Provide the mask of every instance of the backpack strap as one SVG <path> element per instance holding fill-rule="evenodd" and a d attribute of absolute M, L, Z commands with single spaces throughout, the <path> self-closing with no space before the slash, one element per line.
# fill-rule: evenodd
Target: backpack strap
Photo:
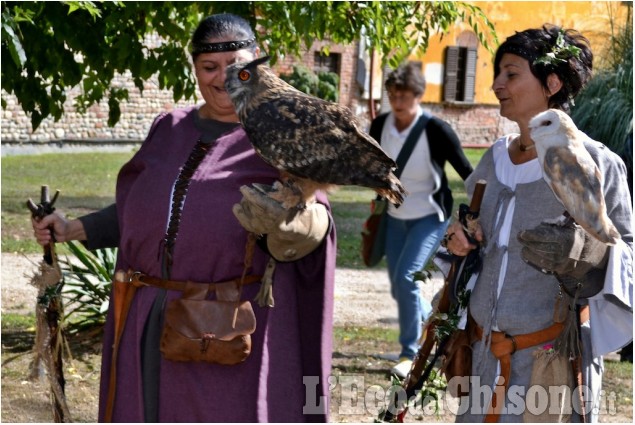
<path fill-rule="evenodd" d="M 403 170 L 419 139 L 422 132 L 431 118 L 429 114 L 423 112 L 415 125 L 410 132 L 396 160 L 397 168 L 394 173 L 397 178 L 399 178 Z"/>
<path fill-rule="evenodd" d="M 418 140 L 422 132 L 426 127 L 432 116 L 424 111 L 423 111 L 417 122 L 410 132 L 396 160 L 397 168 L 394 172 L 394 175 L 399 178 L 408 160 L 411 155 Z M 370 129 L 369 133 L 381 146 L 381 134 L 388 114 L 384 114 L 377 117 L 373 122 Z M 383 199 L 382 195 L 377 195 L 376 199 L 378 200 Z"/>

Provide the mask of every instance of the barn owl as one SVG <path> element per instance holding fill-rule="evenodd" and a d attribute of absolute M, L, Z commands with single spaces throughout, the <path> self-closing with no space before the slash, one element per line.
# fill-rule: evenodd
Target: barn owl
<path fill-rule="evenodd" d="M 405 189 L 393 172 L 397 164 L 386 154 L 375 140 L 362 130 L 360 125 L 349 109 L 301 92 L 279 78 L 265 64 L 270 57 L 262 57 L 248 63 L 237 63 L 227 67 L 225 87 L 246 132 L 257 153 L 270 165 L 280 170 L 284 184 L 274 185 L 276 190 L 267 195 L 281 202 L 285 208 L 304 207 L 317 190 L 331 191 L 338 185 L 357 185 L 371 188 L 397 206 L 403 202 Z"/>
<path fill-rule="evenodd" d="M 599 240 L 610 245 L 614 245 L 621 236 L 608 216 L 602 188 L 602 176 L 596 164 L 584 146 L 581 138 L 582 134 L 577 128 L 572 120 L 565 112 L 553 108 L 534 116 L 529 123 L 530 135 L 535 144 L 539 161 L 542 167 L 544 178 L 571 217 L 590 234 Z"/>

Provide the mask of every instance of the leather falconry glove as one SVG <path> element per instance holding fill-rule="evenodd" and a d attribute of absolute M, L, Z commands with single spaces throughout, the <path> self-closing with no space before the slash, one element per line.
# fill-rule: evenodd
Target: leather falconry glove
<path fill-rule="evenodd" d="M 579 284 L 581 288 L 578 296 L 584 298 L 590 297 L 598 293 L 603 287 L 605 274 L 609 251 L 608 246 L 593 237 L 577 224 L 564 226 L 546 223 L 541 223 L 537 227 L 519 232 L 517 238 L 523 246 L 521 254 L 524 260 L 544 272 L 550 272 L 554 273 L 565 290 L 570 296 L 574 295 Z"/>
<path fill-rule="evenodd" d="M 270 198 L 263 192 L 248 186 L 242 186 L 240 190 L 243 197 L 239 204 L 233 205 L 233 213 L 246 230 L 254 234 L 267 234 L 267 247 L 270 253 L 276 260 L 284 262 L 297 260 L 307 255 L 316 249 L 325 237 L 329 227 L 329 217 L 325 206 L 315 202 L 308 204 L 304 210 L 295 211 L 284 209 L 280 203 Z"/>

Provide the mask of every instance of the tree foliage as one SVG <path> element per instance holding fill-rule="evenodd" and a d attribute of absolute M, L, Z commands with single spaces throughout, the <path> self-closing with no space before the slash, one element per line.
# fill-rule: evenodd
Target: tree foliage
<path fill-rule="evenodd" d="M 622 157 L 627 167 L 629 187 L 632 193 L 633 159 L 633 30 L 632 13 L 629 12 L 626 21 L 622 26 L 612 20 L 611 24 L 615 32 L 611 35 L 608 50 L 603 56 L 609 59 L 604 67 L 597 72 L 580 94 L 576 97 L 574 106 L 571 112 L 571 116 L 578 127 L 592 138 L 603 143 L 613 151 Z"/>
<path fill-rule="evenodd" d="M 105 98 L 109 101 L 109 126 L 116 124 L 120 116 L 119 102 L 128 98 L 128 88 L 113 85 L 113 78 L 118 74 L 128 74 L 140 92 L 146 80 L 157 74 L 160 88 L 173 90 L 174 101 L 193 98 L 196 88 L 187 49 L 192 32 L 203 17 L 213 13 L 229 12 L 244 16 L 257 30 L 259 43 L 272 58 L 272 63 L 285 54 L 298 56 L 303 48 L 310 48 L 314 41 L 329 39 L 336 43 L 350 43 L 359 40 L 362 33 L 366 35 L 367 47 L 381 53 L 383 60 L 394 66 L 415 49 L 426 50 L 430 37 L 438 33 L 444 33 L 458 21 L 465 21 L 472 27 L 480 40 L 487 48 L 496 40 L 493 26 L 479 8 L 462 2 L 373 2 L 312 1 L 306 2 L 278 2 L 256 1 L 234 2 L 105 2 L 79 1 L 41 2 L 2 2 L 2 90 L 15 95 L 25 112 L 30 115 L 34 130 L 48 115 L 59 121 L 64 112 L 64 104 L 70 89 L 79 86 L 82 93 L 76 98 L 74 107 L 81 112 Z M 156 34 L 164 41 L 158 45 L 152 41 L 151 34 Z M 7 107 L 4 96 L 1 105 Z"/>

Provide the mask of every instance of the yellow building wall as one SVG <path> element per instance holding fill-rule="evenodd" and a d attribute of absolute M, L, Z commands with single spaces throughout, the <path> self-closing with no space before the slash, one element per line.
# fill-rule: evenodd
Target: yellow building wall
<path fill-rule="evenodd" d="M 611 16 L 617 25 L 624 25 L 627 8 L 621 1 L 564 1 L 476 1 L 468 3 L 479 6 L 494 25 L 499 42 L 503 42 L 510 35 L 528 28 L 538 28 L 548 22 L 562 27 L 576 29 L 589 39 L 594 56 L 594 69 L 598 64 L 598 60 L 608 43 L 611 32 Z M 431 38 L 427 52 L 423 56 L 416 52 L 409 56 L 411 60 L 422 61 L 427 84 L 423 102 L 437 103 L 442 101 L 444 52 L 446 46 L 457 45 L 458 36 L 465 31 L 473 31 L 467 23 L 457 23 L 453 29 L 442 37 L 438 35 Z M 493 55 L 479 43 L 476 74 L 475 104 L 494 104 L 498 103 L 491 89 L 493 74 Z"/>

